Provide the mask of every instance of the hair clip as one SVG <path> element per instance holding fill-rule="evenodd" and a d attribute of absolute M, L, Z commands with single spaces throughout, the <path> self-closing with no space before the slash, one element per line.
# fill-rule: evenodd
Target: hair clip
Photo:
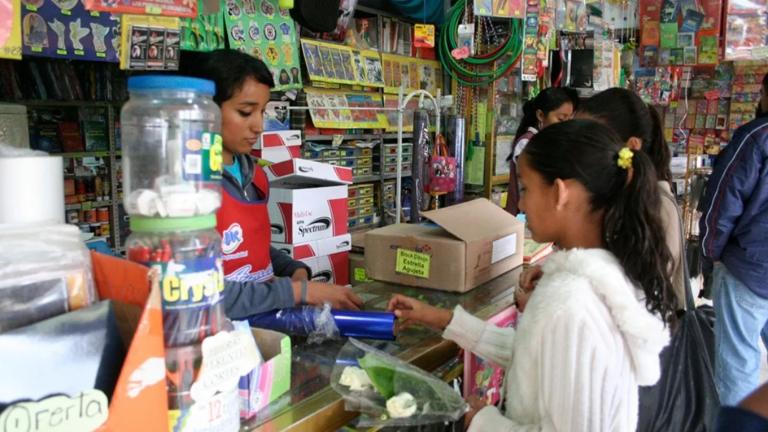
<path fill-rule="evenodd" d="M 619 151 L 618 156 L 617 165 L 621 168 L 627 170 L 632 167 L 633 152 L 629 148 L 625 147 Z"/>

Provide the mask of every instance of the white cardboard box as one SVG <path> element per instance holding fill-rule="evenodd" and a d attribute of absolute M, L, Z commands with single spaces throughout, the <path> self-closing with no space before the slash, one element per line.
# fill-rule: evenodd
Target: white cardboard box
<path fill-rule="evenodd" d="M 333 283 L 343 285 L 349 285 L 349 252 L 352 243 L 350 234 L 345 234 L 340 236 L 298 244 L 272 243 L 272 246 L 309 266 L 312 272 L 312 280 L 316 281 Z"/>
<path fill-rule="evenodd" d="M 352 241 L 351 234 L 345 234 L 339 236 L 318 240 L 301 243 L 288 244 L 273 242 L 272 246 L 284 252 L 295 259 L 300 260 L 317 257 L 327 256 L 335 253 L 351 251 Z"/>
<path fill-rule="evenodd" d="M 296 158 L 299 158 L 301 154 L 301 146 L 281 146 L 279 147 L 273 147 L 261 149 L 255 149 L 251 151 L 251 155 L 257 158 L 273 163 L 277 163 L 282 162 Z"/>
<path fill-rule="evenodd" d="M 347 185 L 309 188 L 283 188 L 275 187 L 271 188 L 268 208 L 269 212 L 273 242 L 292 244 L 302 243 L 348 234 Z"/>
<path fill-rule="evenodd" d="M 319 162 L 303 159 L 294 159 L 270 165 L 265 169 L 272 187 L 300 186 L 302 187 L 323 186 L 347 184 L 352 184 L 353 180 L 352 170 L 349 168 L 341 167 Z"/>
<path fill-rule="evenodd" d="M 258 150 L 267 148 L 282 147 L 289 147 L 296 146 L 300 147 L 302 142 L 300 130 L 289 130 L 285 131 L 266 131 L 261 134 L 258 141 L 253 145 L 252 150 Z"/>

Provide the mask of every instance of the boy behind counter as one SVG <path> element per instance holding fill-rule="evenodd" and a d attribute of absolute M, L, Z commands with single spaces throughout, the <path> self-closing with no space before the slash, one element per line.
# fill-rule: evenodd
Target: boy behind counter
<path fill-rule="evenodd" d="M 180 73 L 214 81 L 216 85 L 214 100 L 221 108 L 224 168 L 222 190 L 222 205 L 217 214 L 217 229 L 223 238 L 226 314 L 233 319 L 242 318 L 256 313 L 303 304 L 319 305 L 328 302 L 335 308 L 358 309 L 363 303 L 350 289 L 342 286 L 310 281 L 309 267 L 270 246 L 271 234 L 267 205 L 269 196 L 269 185 L 265 171 L 253 161 L 249 153 L 263 131 L 263 116 L 274 80 L 267 66 L 260 60 L 238 51 L 225 49 L 206 53 L 183 53 Z"/>

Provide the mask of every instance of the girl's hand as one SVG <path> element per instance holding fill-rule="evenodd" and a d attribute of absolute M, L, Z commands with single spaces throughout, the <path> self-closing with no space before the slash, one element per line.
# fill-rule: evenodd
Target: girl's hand
<path fill-rule="evenodd" d="M 538 282 L 541 278 L 543 276 L 543 272 L 540 266 L 531 266 L 523 271 L 520 276 L 519 281 L 519 286 L 525 291 L 529 293 L 534 290 Z"/>
<path fill-rule="evenodd" d="M 388 311 L 394 312 L 398 320 L 398 329 L 402 330 L 414 324 L 420 324 L 437 330 L 442 331 L 448 326 L 453 316 L 451 311 L 431 306 L 418 300 L 398 294 L 396 294 L 390 300 L 388 306 Z"/>
<path fill-rule="evenodd" d="M 467 402 L 470 406 L 469 411 L 465 415 L 464 419 L 464 423 L 465 429 L 468 429 L 473 419 L 478 412 L 482 409 L 487 406 L 486 400 L 473 395 L 472 395 L 467 398 Z"/>

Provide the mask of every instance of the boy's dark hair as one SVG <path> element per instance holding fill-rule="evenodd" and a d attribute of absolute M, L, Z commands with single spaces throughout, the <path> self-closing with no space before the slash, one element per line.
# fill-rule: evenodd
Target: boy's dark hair
<path fill-rule="evenodd" d="M 552 111 L 556 110 L 566 103 L 571 102 L 575 111 L 579 103 L 579 97 L 576 90 L 568 88 L 554 88 L 550 87 L 543 90 L 534 98 L 526 102 L 523 107 L 523 116 L 516 132 L 515 137 L 515 142 L 530 129 L 529 128 L 538 128 L 538 119 L 536 114 L 539 109 L 546 116 Z M 507 161 L 511 160 L 514 154 L 509 154 Z"/>
<path fill-rule="evenodd" d="M 615 255 L 628 277 L 644 290 L 646 306 L 649 311 L 660 314 L 667 323 L 674 323 L 675 301 L 669 271 L 672 258 L 665 239 L 660 216 L 660 199 L 654 169 L 649 157 L 643 152 L 633 152 L 631 169 L 623 169 L 618 164 L 619 151 L 625 148 L 625 141 L 604 124 L 591 120 L 572 120 L 547 127 L 533 137 L 523 152 L 528 164 L 550 184 L 557 179 L 574 179 L 583 185 L 591 195 L 590 202 L 592 210 L 603 212 L 603 237 L 604 247 Z"/>
<path fill-rule="evenodd" d="M 602 122 L 615 131 L 624 142 L 633 137 L 642 139 L 642 149 L 650 158 L 656 171 L 657 180 L 670 182 L 672 178 L 670 168 L 671 153 L 664 138 L 662 122 L 658 113 L 655 108 L 644 103 L 640 97 L 631 91 L 620 88 L 611 88 L 582 101 L 578 111 L 586 114 Z"/>
<path fill-rule="evenodd" d="M 213 99 L 219 105 L 232 97 L 236 91 L 240 89 L 248 77 L 271 88 L 275 85 L 273 76 L 264 62 L 252 56 L 233 49 L 221 49 L 205 53 L 184 51 L 181 57 L 179 72 L 184 75 L 192 76 L 212 80 L 216 85 L 216 92 Z"/>

